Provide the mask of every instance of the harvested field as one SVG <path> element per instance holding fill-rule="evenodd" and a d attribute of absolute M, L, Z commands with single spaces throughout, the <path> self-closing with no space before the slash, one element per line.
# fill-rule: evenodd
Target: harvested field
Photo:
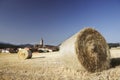
<path fill-rule="evenodd" d="M 59 52 L 54 52 L 52 53 L 33 53 L 33 57 L 31 59 L 21 60 L 18 59 L 18 55 L 16 54 L 5 54 L 1 53 L 0 56 L 0 80 L 120 80 L 120 65 L 119 67 L 120 61 L 118 61 L 115 65 L 113 60 L 111 64 L 114 64 L 114 66 L 107 70 L 101 71 L 103 72 L 89 73 L 84 71 L 80 71 L 74 70 L 64 66 L 65 65 L 61 59 L 61 54 L 60 56 Z"/>

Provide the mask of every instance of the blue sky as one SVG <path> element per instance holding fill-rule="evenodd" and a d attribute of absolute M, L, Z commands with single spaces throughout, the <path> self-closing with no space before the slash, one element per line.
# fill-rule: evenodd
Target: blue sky
<path fill-rule="evenodd" d="M 44 38 L 45 44 L 57 45 L 71 36 L 80 30 L 85 27 L 92 27 L 99 31 L 105 38 L 107 42 L 120 42 L 120 35 L 119 37 L 120 31 L 120 0 L 0 0 L 0 42 L 5 42 L 15 44 L 26 44 L 28 43 L 33 44 L 38 44 L 42 36 L 43 40 Z"/>

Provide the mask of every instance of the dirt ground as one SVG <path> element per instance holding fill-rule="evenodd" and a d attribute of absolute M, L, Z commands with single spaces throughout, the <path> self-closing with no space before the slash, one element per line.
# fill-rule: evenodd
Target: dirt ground
<path fill-rule="evenodd" d="M 18 55 L 16 54 L 10 54 L 0 53 L 0 80 L 120 80 L 120 65 L 119 67 L 120 60 L 119 58 L 115 59 L 110 63 L 115 65 L 108 70 L 105 70 L 101 72 L 93 73 L 91 73 L 80 71 L 75 70 L 65 67 L 63 61 L 61 60 L 59 52 L 53 52 L 51 53 L 33 53 L 33 55 L 32 59 L 20 60 L 18 59 Z"/>

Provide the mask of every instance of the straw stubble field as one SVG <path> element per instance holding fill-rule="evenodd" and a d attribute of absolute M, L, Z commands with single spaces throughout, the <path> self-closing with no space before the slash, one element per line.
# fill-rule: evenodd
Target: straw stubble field
<path fill-rule="evenodd" d="M 1 53 L 0 56 L 0 80 L 120 80 L 120 68 L 119 64 L 118 66 L 111 67 L 110 69 L 102 71 L 103 72 L 89 73 L 85 71 L 74 70 L 64 66 L 65 65 L 63 61 L 61 60 L 61 56 L 59 52 L 54 52 L 52 53 L 33 53 L 33 57 L 31 59 L 23 60 L 19 60 L 17 54 L 5 54 Z"/>

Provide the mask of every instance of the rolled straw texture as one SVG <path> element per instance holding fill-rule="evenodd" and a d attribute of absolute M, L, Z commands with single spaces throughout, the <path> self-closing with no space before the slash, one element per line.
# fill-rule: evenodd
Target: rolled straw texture
<path fill-rule="evenodd" d="M 106 41 L 102 35 L 96 30 L 92 28 L 85 28 L 83 29 L 79 32 L 74 35 L 62 43 L 60 47 L 60 52 L 62 56 L 63 61 L 64 61 L 66 66 L 72 68 L 79 70 L 81 70 L 91 72 L 97 72 L 108 69 L 110 66 L 110 55 L 109 48 L 106 42 Z"/>
<path fill-rule="evenodd" d="M 18 51 L 18 58 L 23 60 L 28 59 L 30 59 L 32 56 L 32 52 L 30 50 L 22 49 Z"/>

